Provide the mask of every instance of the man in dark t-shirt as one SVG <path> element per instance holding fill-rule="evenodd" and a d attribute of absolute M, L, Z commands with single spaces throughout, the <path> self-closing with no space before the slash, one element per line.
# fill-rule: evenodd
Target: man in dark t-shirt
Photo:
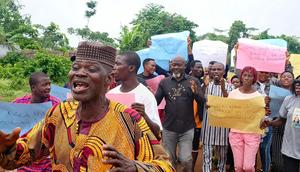
<path fill-rule="evenodd" d="M 192 150 L 192 142 L 194 134 L 195 121 L 194 118 L 193 101 L 195 100 L 199 103 L 204 101 L 204 93 L 200 86 L 200 82 L 195 78 L 191 76 L 185 74 L 185 60 L 181 57 L 175 57 L 171 62 L 170 68 L 172 73 L 172 76 L 163 79 L 160 83 L 157 91 L 155 95 L 158 105 L 164 97 L 166 101 L 165 112 L 165 119 L 163 125 L 163 144 L 166 150 L 169 154 L 171 158 L 173 167 L 177 166 L 183 169 L 178 171 L 193 172 L 192 163 L 192 158 L 191 154 Z M 177 158 L 176 151 L 177 145 L 179 149 L 178 156 Z"/>

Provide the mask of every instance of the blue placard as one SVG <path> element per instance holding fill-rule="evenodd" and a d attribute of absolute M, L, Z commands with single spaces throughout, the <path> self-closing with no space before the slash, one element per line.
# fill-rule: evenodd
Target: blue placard
<path fill-rule="evenodd" d="M 51 93 L 49 93 L 53 96 L 58 98 L 62 101 L 66 100 L 67 98 L 67 94 L 72 92 L 70 91 L 72 90 L 62 87 L 52 84 L 51 87 Z"/>
<path fill-rule="evenodd" d="M 270 103 L 271 116 L 269 117 L 279 117 L 279 111 L 282 104 L 286 96 L 288 96 L 292 94 L 289 90 L 278 87 L 271 85 L 270 88 L 269 96 L 271 100 Z"/>
<path fill-rule="evenodd" d="M 260 40 L 257 40 L 271 45 L 279 46 L 280 47 L 287 48 L 287 41 L 286 41 L 282 39 L 264 39 Z"/>
<path fill-rule="evenodd" d="M 43 119 L 48 109 L 52 106 L 51 102 L 44 103 L 30 104 L 20 104 L 4 102 L 0 102 L 0 130 L 1 130 L 7 133 L 11 133 L 14 128 L 18 127 L 22 128 L 21 135 L 25 133 L 31 129 L 34 125 Z"/>
<path fill-rule="evenodd" d="M 189 35 L 189 31 L 183 31 L 185 32 L 175 33 L 171 33 L 167 34 L 157 35 L 151 37 L 152 44 L 150 48 L 145 49 L 138 51 L 137 52 L 140 57 L 142 63 L 144 61 L 143 60 L 147 58 L 151 58 L 155 59 L 156 63 L 164 69 L 168 71 L 169 69 L 169 61 L 173 58 L 177 56 L 180 56 L 187 60 L 188 58 L 187 39 Z M 143 66 L 141 66 L 138 72 L 139 73 L 143 72 Z"/>

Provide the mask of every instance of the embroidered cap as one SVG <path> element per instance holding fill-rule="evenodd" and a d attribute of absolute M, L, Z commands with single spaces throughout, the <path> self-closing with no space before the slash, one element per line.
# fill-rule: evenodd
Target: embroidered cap
<path fill-rule="evenodd" d="M 100 62 L 101 63 L 108 65 L 109 67 L 113 67 L 115 63 L 116 53 L 116 49 L 110 46 L 104 44 L 100 42 L 91 42 L 85 41 L 79 43 L 76 54 L 76 59 L 89 60 L 95 60 Z"/>

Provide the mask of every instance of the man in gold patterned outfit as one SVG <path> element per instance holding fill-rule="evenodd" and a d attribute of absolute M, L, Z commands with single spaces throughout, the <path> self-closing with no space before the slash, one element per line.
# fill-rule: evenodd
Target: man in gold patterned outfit
<path fill-rule="evenodd" d="M 20 128 L 17 128 L 9 134 L 0 131 L 0 166 L 6 169 L 14 169 L 21 166 L 29 164 L 45 156 L 50 156 L 52 161 L 52 171 L 60 172 L 71 171 L 79 172 L 80 171 L 109 171 L 113 172 L 118 171 L 130 172 L 143 171 L 174 171 L 170 163 L 167 155 L 147 125 L 144 119 L 136 111 L 116 102 L 110 101 L 104 97 L 112 78 L 111 71 L 115 61 L 116 51 L 114 48 L 95 42 L 81 42 L 78 47 L 76 58 L 69 73 L 69 77 L 72 88 L 72 94 L 75 100 L 64 102 L 52 107 L 47 113 L 44 119 L 33 127 L 27 134 L 19 138 Z"/>

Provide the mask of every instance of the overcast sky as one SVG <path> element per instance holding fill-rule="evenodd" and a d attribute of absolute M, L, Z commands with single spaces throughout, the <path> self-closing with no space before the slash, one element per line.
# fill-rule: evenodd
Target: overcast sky
<path fill-rule="evenodd" d="M 97 10 L 97 14 L 91 18 L 89 26 L 93 31 L 108 32 L 112 38 L 118 38 L 121 29 L 121 25 L 128 25 L 139 11 L 149 3 L 156 3 L 164 6 L 166 11 L 179 14 L 198 24 L 200 26 L 195 30 L 198 35 L 213 31 L 213 28 L 224 29 L 229 29 L 234 20 L 241 20 L 245 23 L 247 27 L 253 27 L 258 28 L 262 31 L 270 27 L 270 33 L 276 35 L 284 34 L 288 35 L 292 35 L 300 37 L 300 0 L 150 0 L 98 0 Z M 83 12 L 87 9 L 85 4 L 87 0 L 19 0 L 20 4 L 24 5 L 22 12 L 25 14 L 30 14 L 33 23 L 38 24 L 47 25 L 51 22 L 58 24 L 63 32 L 67 33 L 67 28 L 72 27 L 84 27 L 87 22 Z M 79 39 L 73 36 L 68 36 L 72 46 L 77 46 Z"/>

